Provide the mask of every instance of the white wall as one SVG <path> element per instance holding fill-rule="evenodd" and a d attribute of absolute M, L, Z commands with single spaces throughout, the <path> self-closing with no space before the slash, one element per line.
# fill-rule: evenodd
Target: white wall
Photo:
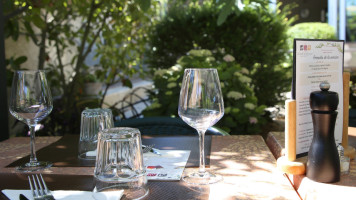
<path fill-rule="evenodd" d="M 18 41 L 14 41 L 10 38 L 6 39 L 5 42 L 5 55 L 7 59 L 13 56 L 17 57 L 20 56 L 27 56 L 27 60 L 22 66 L 22 68 L 31 69 L 37 69 L 38 63 L 38 58 L 39 50 L 36 45 L 31 41 L 33 40 L 27 40 L 25 36 L 19 36 Z"/>

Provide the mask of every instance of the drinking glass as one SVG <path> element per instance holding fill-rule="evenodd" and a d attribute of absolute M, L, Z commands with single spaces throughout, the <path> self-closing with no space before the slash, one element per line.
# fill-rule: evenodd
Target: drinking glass
<path fill-rule="evenodd" d="M 222 180 L 222 176 L 211 173 L 205 170 L 204 142 L 205 131 L 220 120 L 224 113 L 224 104 L 218 74 L 216 69 L 206 68 L 197 69 L 191 68 L 189 69 L 185 69 L 181 87 L 178 110 L 178 114 L 182 119 L 186 123 L 197 130 L 199 137 L 199 146 L 200 156 L 199 171 L 183 176 L 183 180 L 190 184 L 201 185 L 213 184 Z"/>
<path fill-rule="evenodd" d="M 117 127 L 102 130 L 99 132 L 98 139 L 98 143 L 96 161 L 94 172 L 94 179 L 95 183 L 94 194 L 101 192 L 117 192 L 123 189 L 124 199 L 143 199 L 149 192 L 147 184 L 147 180 L 145 167 L 143 161 L 142 145 L 141 140 L 141 135 L 138 129 L 126 127 Z"/>
<path fill-rule="evenodd" d="M 99 131 L 110 128 L 114 126 L 112 111 L 109 109 L 96 108 L 94 109 L 86 109 L 82 112 L 81 117 L 81 123 L 79 143 L 78 158 L 86 160 L 95 160 L 96 158 L 98 134 Z"/>
<path fill-rule="evenodd" d="M 52 166 L 52 163 L 37 160 L 35 146 L 35 128 L 37 124 L 49 114 L 52 110 L 53 106 L 51 93 L 47 81 L 46 77 L 45 72 L 41 70 L 37 70 L 33 71 L 16 71 L 13 79 L 9 107 L 10 112 L 14 117 L 28 125 L 30 130 L 30 161 L 27 163 L 18 167 L 17 166 L 17 170 L 25 172 L 38 171 Z"/>

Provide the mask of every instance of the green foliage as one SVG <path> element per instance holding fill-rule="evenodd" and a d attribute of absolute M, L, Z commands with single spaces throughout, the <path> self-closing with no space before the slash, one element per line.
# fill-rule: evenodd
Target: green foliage
<path fill-rule="evenodd" d="M 335 30 L 332 26 L 326 23 L 314 22 L 308 22 L 306 23 L 300 23 L 293 26 L 289 29 L 287 33 L 289 37 L 288 42 L 289 48 L 293 50 L 293 41 L 295 38 L 310 39 L 337 39 Z"/>
<path fill-rule="evenodd" d="M 8 15 L 12 13 L 22 13 L 10 18 L 6 26 L 10 28 L 6 36 L 14 39 L 18 38 L 19 33 L 23 34 L 39 48 L 39 53 L 33 55 L 38 57 L 38 69 L 44 69 L 48 70 L 47 77 L 51 86 L 52 94 L 55 98 L 54 109 L 51 114 L 46 120 L 50 124 L 45 127 L 49 134 L 79 133 L 81 111 L 86 107 L 101 107 L 108 87 L 113 84 L 122 81 L 125 86 L 131 86 L 130 77 L 138 73 L 143 76 L 145 72 L 142 67 L 142 57 L 148 37 L 147 33 L 154 22 L 157 2 L 146 0 L 107 0 L 103 1 L 91 0 L 86 1 L 76 0 L 71 1 L 61 0 L 55 1 L 51 0 L 33 1 L 18 0 L 7 4 L 10 9 Z M 83 94 L 82 85 L 95 75 L 95 80 L 105 82 L 107 87 L 105 91 L 99 99 L 89 99 Z M 96 69 L 94 73 L 87 73 L 93 66 L 87 66 L 86 59 L 91 52 L 95 52 L 95 57 L 99 62 L 100 67 Z M 70 61 L 64 60 L 64 55 L 71 55 Z"/>
<path fill-rule="evenodd" d="M 228 132 L 235 134 L 250 134 L 260 132 L 260 128 L 265 122 L 263 117 L 265 106 L 259 104 L 253 90 L 254 86 L 252 82 L 251 73 L 248 69 L 242 67 L 236 62 L 234 57 L 230 55 L 221 56 L 221 53 L 214 54 L 208 50 L 190 50 L 187 55 L 180 58 L 174 66 L 168 69 L 158 69 L 154 70 L 154 79 L 155 90 L 150 96 L 153 100 L 153 104 L 142 113 L 146 116 L 177 116 L 178 102 L 182 79 L 184 69 L 193 67 L 196 68 L 217 68 L 219 75 L 224 101 L 225 111 L 224 117 L 218 122 L 217 126 Z"/>
<path fill-rule="evenodd" d="M 347 20 L 346 25 L 346 40 L 349 42 L 355 42 L 356 40 L 356 14 L 353 12 L 348 12 L 347 15 L 348 15 L 346 19 Z"/>
<path fill-rule="evenodd" d="M 356 75 L 351 73 L 350 82 L 350 86 L 349 107 L 352 109 L 356 109 Z"/>
<path fill-rule="evenodd" d="M 26 56 L 22 56 L 16 57 L 13 56 L 8 59 L 5 60 L 6 72 L 7 72 L 6 77 L 7 75 L 7 86 L 11 88 L 13 76 L 13 72 L 17 70 L 22 69 L 20 67 L 23 63 L 27 61 L 27 57 Z"/>
<path fill-rule="evenodd" d="M 181 0 L 173 1 L 161 0 L 161 3 L 166 1 L 169 5 L 169 7 L 178 7 L 181 9 L 185 9 L 187 5 L 188 6 L 193 6 L 210 5 L 214 7 L 219 8 L 219 11 L 216 23 L 219 26 L 223 24 L 230 15 L 234 14 L 239 15 L 240 13 L 241 8 L 245 6 L 258 6 L 264 9 L 268 9 L 268 4 L 271 2 L 267 0 L 217 0 L 219 1 L 211 0 L 203 0 L 205 1 L 197 0 Z"/>
<path fill-rule="evenodd" d="M 230 53 L 242 67 L 246 68 L 252 72 L 251 76 L 254 87 L 254 92 L 260 103 L 269 106 L 273 106 L 282 100 L 280 94 L 289 90 L 290 86 L 290 68 L 285 68 L 282 64 L 285 60 L 288 49 L 286 41 L 287 37 L 286 33 L 289 23 L 286 19 L 286 11 L 271 12 L 259 6 L 247 6 L 238 12 L 232 12 L 220 26 L 217 23 L 222 8 L 213 4 L 206 3 L 200 6 L 192 6 L 187 9 L 182 9 L 179 7 L 172 7 L 167 14 L 156 26 L 150 40 L 150 49 L 147 53 L 147 63 L 151 69 L 161 68 L 166 69 L 174 65 L 177 59 L 184 55 L 191 49 L 207 49 L 217 53 L 225 51 Z"/>

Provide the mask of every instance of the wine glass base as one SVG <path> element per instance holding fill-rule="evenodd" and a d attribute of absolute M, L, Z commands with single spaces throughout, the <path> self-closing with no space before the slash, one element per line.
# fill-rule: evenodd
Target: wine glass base
<path fill-rule="evenodd" d="M 186 175 L 183 176 L 182 179 L 189 184 L 196 185 L 205 185 L 214 184 L 219 182 L 223 180 L 223 177 L 219 175 L 213 174 L 209 172 L 201 173 L 197 172 L 193 172 L 193 173 Z"/>
<path fill-rule="evenodd" d="M 30 172 L 43 170 L 47 168 L 50 168 L 53 164 L 53 163 L 45 161 L 40 161 L 32 163 L 27 163 L 23 165 L 16 167 L 16 170 L 22 172 Z"/>

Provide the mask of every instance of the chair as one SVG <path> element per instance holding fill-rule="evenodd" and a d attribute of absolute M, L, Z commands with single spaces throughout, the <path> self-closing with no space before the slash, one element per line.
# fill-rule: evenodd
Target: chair
<path fill-rule="evenodd" d="M 142 135 L 196 135 L 198 134 L 196 130 L 185 123 L 182 119 L 178 118 L 164 117 L 147 117 L 143 118 L 133 118 L 115 122 L 115 127 L 127 127 L 138 128 Z M 222 130 L 215 127 L 211 127 L 206 131 L 206 135 L 229 135 L 228 133 Z"/>
<path fill-rule="evenodd" d="M 151 104 L 148 94 L 150 90 L 151 89 L 149 89 L 145 87 L 136 87 L 122 98 L 123 99 L 119 101 L 109 107 L 109 108 L 114 111 L 112 112 L 117 115 L 115 116 L 115 120 L 124 120 L 136 118 L 141 118 L 143 117 L 142 112 L 143 109 L 147 107 Z"/>

